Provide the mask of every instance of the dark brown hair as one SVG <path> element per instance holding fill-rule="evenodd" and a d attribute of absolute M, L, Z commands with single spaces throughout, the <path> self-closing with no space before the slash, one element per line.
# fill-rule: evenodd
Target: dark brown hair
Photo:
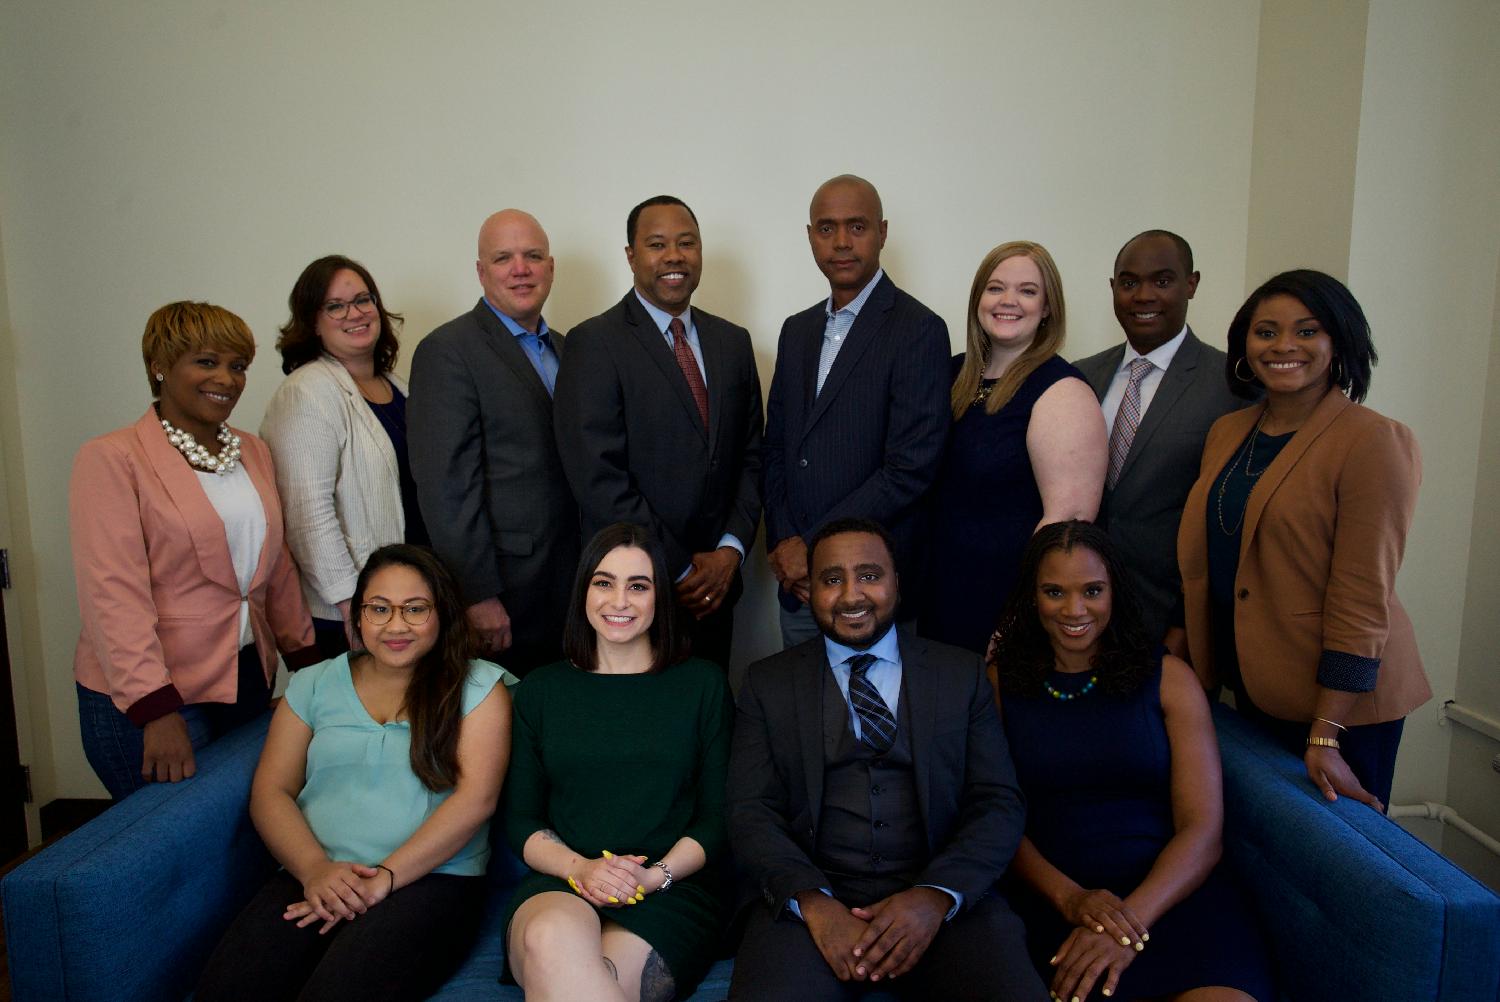
<path fill-rule="evenodd" d="M 563 636 L 564 655 L 576 666 L 588 671 L 597 670 L 597 633 L 587 617 L 586 602 L 589 586 L 598 567 L 608 553 L 621 546 L 642 549 L 649 557 L 652 567 L 655 603 L 653 622 L 649 628 L 649 639 L 653 655 L 652 672 L 659 671 L 683 660 L 689 652 L 688 644 L 680 627 L 672 577 L 668 574 L 663 550 L 656 538 L 644 527 L 628 523 L 614 523 L 599 531 L 585 547 L 576 573 Z"/>
<path fill-rule="evenodd" d="M 1000 617 L 988 663 L 1001 695 L 1040 696 L 1045 679 L 1056 663 L 1051 639 L 1041 624 L 1036 595 L 1040 563 L 1052 551 L 1070 552 L 1079 546 L 1098 555 L 1108 574 L 1111 597 L 1111 613 L 1092 664 L 1101 691 L 1121 695 L 1134 692 L 1151 673 L 1154 659 L 1142 625 L 1141 612 L 1131 584 L 1107 534 L 1093 523 L 1077 520 L 1048 524 L 1034 534 L 1024 554 L 1017 582 Z"/>
<path fill-rule="evenodd" d="M 1348 288 L 1333 276 L 1315 270 L 1301 269 L 1281 273 L 1270 278 L 1252 293 L 1231 321 L 1227 336 L 1226 379 L 1232 392 L 1247 399 L 1258 399 L 1264 389 L 1259 379 L 1242 380 L 1237 370 L 1246 359 L 1246 343 L 1255 311 L 1265 300 L 1278 295 L 1288 296 L 1301 302 L 1318 321 L 1332 341 L 1331 386 L 1335 385 L 1353 401 L 1362 402 L 1367 395 L 1374 366 L 1378 361 L 1368 321 L 1359 304 Z"/>
<path fill-rule="evenodd" d="M 476 643 L 451 573 L 427 548 L 404 544 L 393 544 L 381 547 L 370 556 L 359 575 L 351 603 L 351 615 L 362 623 L 364 601 L 371 577 L 380 570 L 392 566 L 405 566 L 419 573 L 433 593 L 433 614 L 438 620 L 438 637 L 431 650 L 416 664 L 405 695 L 405 708 L 411 732 L 410 762 L 413 773 L 429 789 L 437 793 L 455 786 L 460 770 L 457 753 L 459 731 L 463 716 L 462 699 Z M 355 636 L 363 643 L 361 630 Z"/>
<path fill-rule="evenodd" d="M 317 330 L 318 317 L 325 303 L 328 289 L 339 271 L 350 270 L 359 275 L 373 298 L 381 321 L 380 333 L 376 341 L 374 362 L 377 374 L 393 370 L 399 351 L 396 329 L 404 321 L 402 315 L 387 310 L 373 277 L 363 265 L 343 255 L 329 255 L 311 262 L 299 275 L 288 298 L 290 317 L 281 328 L 276 347 L 282 357 L 282 371 L 287 374 L 318 357 L 323 349 Z"/>

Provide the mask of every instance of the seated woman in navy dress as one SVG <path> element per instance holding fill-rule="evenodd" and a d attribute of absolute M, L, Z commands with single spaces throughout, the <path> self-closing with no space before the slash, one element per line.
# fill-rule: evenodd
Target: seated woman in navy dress
<path fill-rule="evenodd" d="M 250 817 L 282 870 L 273 876 L 234 922 L 207 965 L 195 995 L 199 1001 L 304 999 L 361 1001 L 423 999 L 446 979 L 468 950 L 483 910 L 489 822 L 498 799 L 509 753 L 511 708 L 506 673 L 488 661 L 470 660 L 474 640 L 451 576 L 427 549 L 396 543 L 374 551 L 357 579 L 351 606 L 362 648 L 297 672 L 275 712 L 251 790 Z"/>
<path fill-rule="evenodd" d="M 1187 663 L 1147 646 L 1135 601 L 1104 532 L 1089 522 L 1069 521 L 1041 528 L 1026 550 L 1017 586 L 1000 620 L 988 664 L 1028 810 L 1026 832 L 1011 869 L 1020 884 L 1012 900 L 1026 923 L 1034 959 L 1057 997 L 1223 1002 L 1271 999 L 1267 962 L 1260 936 L 1230 878 L 1219 870 L 1223 816 L 1220 764 L 1207 700 Z"/>

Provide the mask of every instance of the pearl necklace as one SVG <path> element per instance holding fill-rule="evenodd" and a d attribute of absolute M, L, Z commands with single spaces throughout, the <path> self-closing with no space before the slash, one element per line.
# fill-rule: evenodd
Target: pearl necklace
<path fill-rule="evenodd" d="M 238 464 L 240 453 L 240 437 L 232 433 L 226 424 L 220 424 L 216 439 L 223 447 L 215 457 L 189 433 L 177 428 L 164 417 L 160 422 L 170 443 L 182 453 L 192 467 L 222 475 L 232 472 Z"/>
<path fill-rule="evenodd" d="M 1094 689 L 1098 680 L 1097 675 L 1092 675 L 1084 687 L 1073 693 L 1068 693 L 1057 689 L 1049 682 L 1044 679 L 1043 684 L 1045 690 L 1052 698 L 1063 701 L 1069 701 L 1086 695 Z"/>

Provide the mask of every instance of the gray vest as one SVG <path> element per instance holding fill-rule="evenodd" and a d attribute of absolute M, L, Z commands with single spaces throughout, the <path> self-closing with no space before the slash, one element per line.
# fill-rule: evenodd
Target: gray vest
<path fill-rule="evenodd" d="M 830 671 L 826 671 L 823 697 L 824 789 L 816 840 L 815 862 L 830 879 L 835 895 L 847 905 L 866 905 L 910 886 L 929 855 L 914 783 L 907 699 L 900 700 L 897 715 L 897 731 L 892 748 L 882 756 L 854 736 L 849 717 L 850 709 Z"/>

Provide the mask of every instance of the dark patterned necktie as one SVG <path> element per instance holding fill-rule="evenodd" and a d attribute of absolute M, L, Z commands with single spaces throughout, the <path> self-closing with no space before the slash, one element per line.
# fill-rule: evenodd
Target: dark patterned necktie
<path fill-rule="evenodd" d="M 893 743 L 897 727 L 895 718 L 875 687 L 867 677 L 867 669 L 879 659 L 869 654 L 859 654 L 846 660 L 851 670 L 849 682 L 849 699 L 860 720 L 863 742 L 877 752 L 882 754 L 890 750 Z"/>
<path fill-rule="evenodd" d="M 707 429 L 709 421 L 709 408 L 706 387 L 691 348 L 685 337 L 685 326 L 680 318 L 673 318 L 669 325 L 669 330 L 672 335 L 674 354 L 696 404 L 705 429 Z"/>

